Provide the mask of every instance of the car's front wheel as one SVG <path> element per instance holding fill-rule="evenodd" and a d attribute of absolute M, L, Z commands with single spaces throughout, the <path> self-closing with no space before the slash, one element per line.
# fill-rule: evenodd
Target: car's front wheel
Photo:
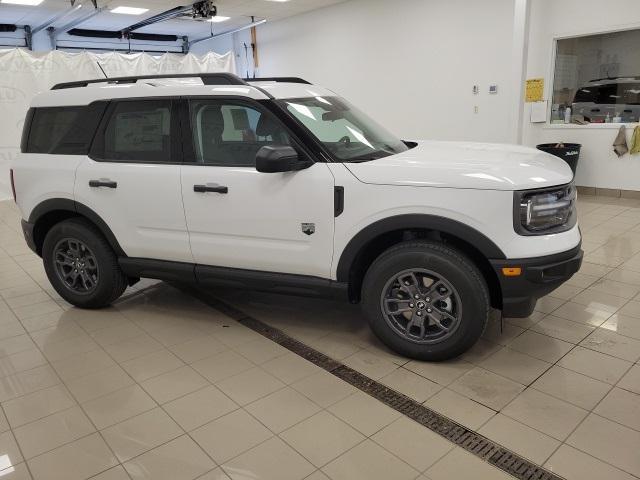
<path fill-rule="evenodd" d="M 483 333 L 489 316 L 490 301 L 486 282 L 478 269 L 462 252 L 440 243 L 425 241 L 404 242 L 392 247 L 383 253 L 375 260 L 366 273 L 362 289 L 363 308 L 373 331 L 390 348 L 405 356 L 421 360 L 436 361 L 448 359 L 459 355 L 471 347 Z"/>
<path fill-rule="evenodd" d="M 61 297 L 73 305 L 83 308 L 100 308 L 109 305 L 123 293 L 127 285 L 127 279 L 119 267 L 116 255 L 99 230 L 89 222 L 81 218 L 71 218 L 53 226 L 45 237 L 42 253 L 45 270 L 52 285 Z"/>

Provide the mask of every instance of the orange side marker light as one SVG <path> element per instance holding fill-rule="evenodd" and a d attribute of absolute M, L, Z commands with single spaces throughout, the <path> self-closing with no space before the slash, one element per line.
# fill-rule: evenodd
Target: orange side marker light
<path fill-rule="evenodd" d="M 504 276 L 509 277 L 520 276 L 522 272 L 522 271 L 521 267 L 502 267 L 502 272 Z"/>

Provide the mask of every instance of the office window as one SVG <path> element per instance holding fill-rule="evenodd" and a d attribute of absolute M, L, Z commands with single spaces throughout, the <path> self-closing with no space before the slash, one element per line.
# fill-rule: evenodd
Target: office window
<path fill-rule="evenodd" d="M 571 107 L 571 122 L 580 124 L 640 122 L 640 43 L 640 29 L 563 39 L 557 40 L 557 46 L 553 89 L 551 123 L 564 123 L 566 109 Z"/>

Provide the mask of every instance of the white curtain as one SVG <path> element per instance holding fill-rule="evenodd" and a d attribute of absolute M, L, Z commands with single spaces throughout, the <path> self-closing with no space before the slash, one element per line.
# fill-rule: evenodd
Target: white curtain
<path fill-rule="evenodd" d="M 234 55 L 230 52 L 223 55 L 210 52 L 203 56 L 187 55 L 168 53 L 155 57 L 145 53 L 123 54 L 114 52 L 101 54 L 88 52 L 72 53 L 57 51 L 38 53 L 17 49 L 0 50 L 0 200 L 11 198 L 11 190 L 9 178 L 9 166 L 18 154 L 24 118 L 32 98 L 39 92 L 50 89 L 56 83 L 87 79 L 104 78 L 100 65 L 108 77 L 155 74 L 218 72 L 236 72 Z"/>

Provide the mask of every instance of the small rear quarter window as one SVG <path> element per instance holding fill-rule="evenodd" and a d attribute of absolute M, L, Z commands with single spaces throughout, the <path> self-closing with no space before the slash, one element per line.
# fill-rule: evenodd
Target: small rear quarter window
<path fill-rule="evenodd" d="M 81 111 L 85 107 L 49 107 L 45 108 L 36 108 L 33 115 L 26 147 L 26 153 L 52 153 L 67 133 L 70 132 Z"/>

